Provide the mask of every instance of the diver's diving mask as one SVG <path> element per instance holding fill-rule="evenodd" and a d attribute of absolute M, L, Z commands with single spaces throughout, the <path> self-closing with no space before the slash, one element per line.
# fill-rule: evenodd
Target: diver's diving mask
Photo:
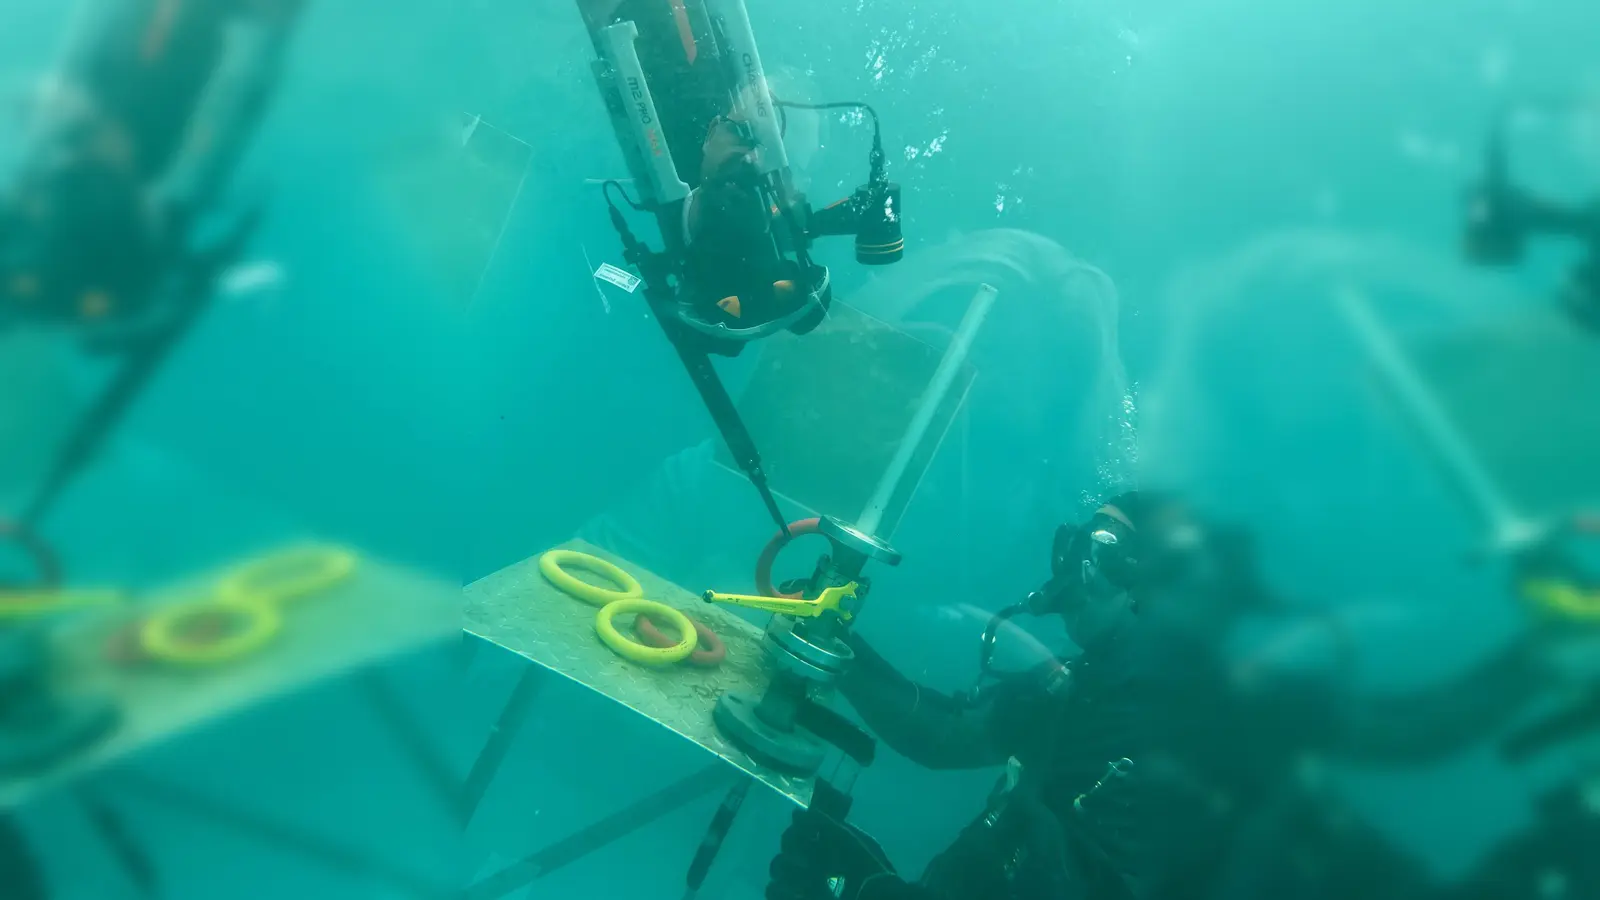
<path fill-rule="evenodd" d="M 1064 611 L 1088 600 L 1106 598 L 1131 591 L 1139 581 L 1139 562 L 1134 547 L 1136 530 L 1119 516 L 1102 509 L 1087 525 L 1079 527 L 1064 525 L 1057 528 L 1052 549 L 1052 577 L 1041 590 L 1030 595 L 1027 602 L 1035 614 Z"/>
<path fill-rule="evenodd" d="M 1003 676 L 993 665 L 999 632 L 1010 619 L 1020 614 L 1039 616 L 1068 612 L 1079 605 L 1097 599 L 1107 599 L 1132 590 L 1140 575 L 1139 564 L 1134 551 L 1134 528 L 1118 516 L 1103 509 L 1085 526 L 1063 525 L 1057 528 L 1053 541 L 1051 560 L 1052 576 L 1041 588 L 1030 593 L 1020 602 L 1001 609 L 992 616 L 980 638 L 979 657 L 980 681 Z"/>

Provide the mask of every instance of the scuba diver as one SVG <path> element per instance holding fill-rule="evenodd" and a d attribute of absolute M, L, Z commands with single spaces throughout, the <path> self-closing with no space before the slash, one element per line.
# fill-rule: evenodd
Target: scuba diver
<path fill-rule="evenodd" d="M 1024 777 L 998 793 L 984 817 L 913 886 L 905 886 L 866 836 L 812 813 L 800 813 L 773 868 L 772 898 L 820 897 L 817 885 L 873 879 L 866 897 L 1008 896 L 1022 867 L 995 865 L 994 859 L 1052 859 L 1053 873 L 1028 877 L 1075 885 L 1061 897 L 1131 890 L 1140 898 L 1410 898 L 1431 890 L 1423 867 L 1341 806 L 1317 777 L 1320 759 L 1396 768 L 1438 760 L 1491 736 L 1547 693 L 1552 681 L 1540 635 L 1520 640 L 1444 685 L 1395 696 L 1354 696 L 1346 679 L 1326 678 L 1268 652 L 1239 661 L 1229 645 L 1244 619 L 1293 616 L 1260 578 L 1247 532 L 1200 523 L 1176 497 L 1147 491 L 1113 500 L 1087 527 L 1058 532 L 1049 585 L 996 615 L 980 645 L 980 668 L 988 677 L 964 696 L 944 696 L 901 677 L 859 637 L 851 637 L 857 660 L 840 687 L 871 730 L 912 761 L 932 768 L 979 767 L 1016 757 Z M 1007 618 L 1037 612 L 1059 612 L 1083 655 L 1069 663 L 1048 663 L 1029 676 L 989 676 L 997 635 Z M 1064 874 L 1060 858 L 1033 848 L 1059 845 L 1059 835 L 1032 830 L 1059 820 L 1071 861 L 1099 860 L 1079 873 Z M 1018 803 L 1021 836 L 996 830 L 995 807 Z M 1137 762 L 1113 768 L 1133 777 L 1098 778 L 1096 768 L 1124 756 Z M 1349 637 L 1330 624 L 1335 649 L 1347 655 Z M 1039 748 L 1070 735 L 1065 751 Z M 1083 812 L 1106 814 L 1090 828 Z"/>
<path fill-rule="evenodd" d="M 1585 204 L 1565 204 L 1538 196 L 1512 182 L 1509 170 L 1508 114 L 1500 114 L 1492 125 L 1487 144 L 1483 179 L 1468 191 L 1463 249 L 1469 261 L 1484 266 L 1511 266 L 1521 261 L 1528 237 L 1543 235 L 1569 238 L 1581 244 L 1582 254 L 1559 292 L 1562 306 L 1574 320 L 1587 329 L 1600 331 L 1600 198 Z"/>
<path fill-rule="evenodd" d="M 1579 709 L 1564 709 L 1519 729 L 1500 744 L 1501 757 L 1511 763 L 1526 763 L 1533 757 L 1563 750 L 1577 762 L 1574 772 L 1535 798 L 1532 822 L 1485 854 L 1464 879 L 1441 893 L 1441 900 L 1541 900 L 1600 896 L 1600 858 L 1593 852 L 1600 843 L 1600 766 L 1594 753 L 1593 735 L 1600 726 L 1600 686 L 1591 686 Z"/>
<path fill-rule="evenodd" d="M 1600 861 L 1593 850 L 1600 845 L 1600 767 L 1596 739 L 1600 734 L 1600 681 L 1596 681 L 1594 625 L 1600 621 L 1600 582 L 1592 568 L 1594 544 L 1600 533 L 1600 519 L 1582 514 L 1514 560 L 1518 590 L 1542 617 L 1539 626 L 1556 634 L 1572 632 L 1579 685 L 1542 714 L 1520 724 L 1499 742 L 1499 755 L 1507 764 L 1522 765 L 1559 754 L 1574 762 L 1574 771 L 1535 799 L 1532 822 L 1488 852 L 1465 878 L 1442 893 L 1445 900 L 1540 900 L 1600 896 Z"/>
<path fill-rule="evenodd" d="M 1151 803 L 1158 780 L 1143 770 L 1158 721 L 1151 714 L 1148 648 L 1141 621 L 1145 503 L 1136 492 L 1107 502 L 1085 525 L 1059 527 L 1052 548 L 1050 579 L 1020 606 L 1001 615 L 985 636 L 990 647 L 999 622 L 1018 612 L 1060 616 L 1081 655 L 1067 662 L 1052 661 L 1027 672 L 1000 677 L 963 696 L 941 694 L 907 679 L 856 634 L 849 638 L 856 659 L 839 683 L 840 690 L 873 733 L 914 762 L 936 769 L 1007 767 L 979 815 L 913 884 L 899 876 L 875 842 L 858 830 L 813 808 L 797 812 L 771 868 L 768 900 L 927 898 L 931 900 L 994 898 L 1119 898 L 1143 896 L 1161 866 L 1161 815 Z"/>
<path fill-rule="evenodd" d="M 859 264 L 886 265 L 903 257 L 899 187 L 888 180 L 878 114 L 864 103 L 805 104 L 781 101 L 771 93 L 743 0 L 577 0 L 597 53 L 592 70 L 638 193 L 637 201 L 615 180 L 602 185 L 611 224 L 621 240 L 626 261 L 640 273 L 650 310 L 673 346 L 736 461 L 758 491 L 773 521 L 785 532 L 788 526 L 769 490 L 758 452 L 709 358 L 738 356 L 749 343 L 786 331 L 804 335 L 822 322 L 833 299 L 829 269 L 810 256 L 814 240 L 829 235 L 853 235 Z M 784 143 L 786 109 L 859 109 L 874 121 L 868 180 L 850 196 L 817 210 L 795 186 Z M 636 237 L 613 193 L 632 211 L 652 214 L 664 247 L 655 251 Z"/>
<path fill-rule="evenodd" d="M 1600 730 L 1600 685 L 1591 685 L 1575 705 L 1561 708 L 1518 729 L 1500 743 L 1500 757 L 1512 764 L 1528 763 L 1533 757 L 1564 751 L 1576 762 L 1575 771 L 1535 798 L 1532 822 L 1485 854 L 1463 879 L 1440 893 L 1440 900 L 1539 900 L 1600 896 L 1600 858 L 1593 852 L 1600 843 L 1600 769 L 1595 752 L 1594 734 Z"/>
<path fill-rule="evenodd" d="M 1542 630 L 1520 635 L 1482 661 L 1443 683 L 1394 695 L 1356 692 L 1350 672 L 1355 639 L 1331 610 L 1326 617 L 1300 611 L 1270 589 L 1259 572 L 1251 539 L 1245 529 L 1203 522 L 1173 496 L 1161 500 L 1182 539 L 1162 544 L 1168 558 L 1145 561 L 1165 579 L 1160 595 L 1141 605 L 1143 623 L 1159 672 L 1151 706 L 1160 711 L 1163 743 L 1144 759 L 1188 789 L 1171 794 L 1185 803 L 1171 819 L 1184 838 L 1172 841 L 1164 878 L 1151 895 L 1178 900 L 1200 897 L 1406 898 L 1425 895 L 1430 881 L 1421 865 L 1340 804 L 1323 774 L 1332 763 L 1392 770 L 1437 762 L 1492 738 L 1547 696 L 1561 677 L 1548 658 L 1554 635 Z M 1273 626 L 1242 653 L 1239 648 L 1247 624 Z"/>

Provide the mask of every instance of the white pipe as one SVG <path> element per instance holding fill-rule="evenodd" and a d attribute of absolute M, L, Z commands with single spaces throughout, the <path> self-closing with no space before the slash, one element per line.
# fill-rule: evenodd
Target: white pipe
<path fill-rule="evenodd" d="M 660 120 L 635 44 L 638 34 L 637 25 L 631 21 L 621 21 L 600 30 L 601 53 L 612 70 L 627 120 L 655 201 L 666 205 L 683 200 L 689 195 L 689 187 L 681 180 L 659 124 Z"/>
<path fill-rule="evenodd" d="M 734 108 L 751 127 L 760 146 L 757 169 L 764 175 L 787 169 L 789 165 L 781 129 L 744 0 L 708 0 L 707 5 L 712 15 L 720 21 L 727 44 L 724 49 L 738 76 L 738 86 L 734 98 Z"/>
<path fill-rule="evenodd" d="M 1390 333 L 1379 321 L 1364 296 L 1353 288 L 1345 287 L 1336 291 L 1337 304 L 1394 392 L 1475 512 L 1484 520 L 1491 533 L 1491 542 L 1497 549 L 1512 549 L 1536 537 L 1541 531 L 1539 526 L 1518 513 L 1483 466 L 1434 393 L 1418 374 Z"/>
<path fill-rule="evenodd" d="M 882 518 L 945 398 L 968 356 L 972 342 L 987 316 L 998 291 L 987 283 L 979 287 L 921 399 L 919 406 L 877 488 L 855 525 L 862 532 L 873 536 L 881 523 Z"/>

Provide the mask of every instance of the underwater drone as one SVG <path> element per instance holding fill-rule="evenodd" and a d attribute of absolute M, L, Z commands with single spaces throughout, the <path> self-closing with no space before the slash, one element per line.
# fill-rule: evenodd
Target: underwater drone
<path fill-rule="evenodd" d="M 833 298 L 828 270 L 808 252 L 817 237 L 853 235 L 858 262 L 871 265 L 891 264 L 903 256 L 899 187 L 888 180 L 877 114 L 863 103 L 785 104 L 771 94 L 743 0 L 578 0 L 598 54 L 591 67 L 640 197 L 633 201 L 616 181 L 601 187 L 626 258 L 642 278 L 647 303 L 679 355 L 733 455 L 760 493 L 775 523 L 786 526 L 767 487 L 759 455 L 709 360 L 710 355 L 735 356 L 750 342 L 786 331 L 803 335 L 821 323 Z M 874 118 L 874 135 L 868 180 L 849 197 L 819 211 L 795 188 L 783 142 L 785 108 L 858 108 Z M 611 199 L 614 188 L 631 209 L 652 214 L 665 246 L 657 251 L 635 237 L 621 209 Z"/>
<path fill-rule="evenodd" d="M 1497 115 L 1488 135 L 1482 179 L 1468 190 L 1462 247 L 1468 260 L 1482 266 L 1512 266 L 1522 261 L 1528 239 L 1539 236 L 1561 237 L 1580 242 L 1584 254 L 1574 266 L 1561 290 L 1561 305 L 1583 327 L 1600 332 L 1600 199 L 1584 204 L 1565 204 L 1540 197 L 1514 183 L 1510 174 L 1508 139 L 1508 113 Z"/>

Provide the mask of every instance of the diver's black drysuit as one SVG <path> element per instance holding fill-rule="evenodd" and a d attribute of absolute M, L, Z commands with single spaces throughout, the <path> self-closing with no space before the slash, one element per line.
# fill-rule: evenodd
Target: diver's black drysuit
<path fill-rule="evenodd" d="M 1540 797 L 1535 806 L 1535 819 L 1527 828 L 1500 844 L 1475 866 L 1468 878 L 1440 894 L 1440 900 L 1544 900 L 1548 898 L 1592 898 L 1600 895 L 1600 818 L 1600 778 L 1591 777 L 1586 781 L 1580 778 L 1562 784 Z"/>
<path fill-rule="evenodd" d="M 903 676 L 859 637 L 850 638 L 857 658 L 841 683 L 842 691 L 869 726 L 883 741 L 916 763 L 935 769 L 974 768 L 1005 764 L 1008 769 L 977 819 L 931 862 L 921 880 L 913 885 L 890 875 L 868 877 L 856 897 L 862 900 L 1104 900 L 1137 897 L 1159 855 L 1155 823 L 1144 811 L 1149 786 L 1134 766 L 1128 775 L 1108 768 L 1114 760 L 1138 760 L 1149 741 L 1149 722 L 1144 710 L 1147 682 L 1136 625 L 1130 632 L 1064 665 L 1053 663 L 1000 681 L 973 701 L 959 700 L 922 687 Z"/>

